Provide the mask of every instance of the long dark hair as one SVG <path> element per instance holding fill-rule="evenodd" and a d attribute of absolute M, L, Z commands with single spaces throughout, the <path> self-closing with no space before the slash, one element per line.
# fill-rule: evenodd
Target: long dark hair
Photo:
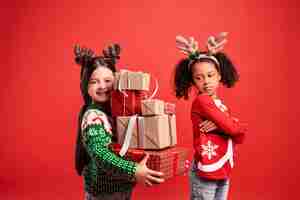
<path fill-rule="evenodd" d="M 94 71 L 98 67 L 105 67 L 109 69 L 113 72 L 117 71 L 115 65 L 120 53 L 121 49 L 118 43 L 110 46 L 101 53 L 104 54 L 100 56 L 96 56 L 94 52 L 90 49 L 86 48 L 82 48 L 77 44 L 74 49 L 75 59 L 76 63 L 81 66 L 80 79 L 80 89 L 84 104 L 81 108 L 79 112 L 78 119 L 77 134 L 75 150 L 75 168 L 78 175 L 81 175 L 83 170 L 84 166 L 89 162 L 90 158 L 84 146 L 82 141 L 81 126 L 83 116 L 88 107 L 88 106 L 92 104 L 92 99 L 88 93 L 88 84 L 91 76 Z M 104 105 L 103 110 L 109 111 L 108 105 Z"/>
<path fill-rule="evenodd" d="M 227 87 L 230 88 L 234 86 L 235 84 L 239 79 L 239 75 L 234 65 L 227 55 L 223 53 L 220 52 L 214 55 L 218 62 L 219 62 L 219 66 L 211 59 L 207 58 L 193 59 L 189 58 L 181 59 L 177 64 L 175 67 L 174 80 L 174 90 L 177 98 L 179 99 L 183 97 L 184 99 L 188 99 L 190 90 L 193 84 L 192 72 L 194 64 L 201 62 L 208 62 L 213 63 L 216 67 L 221 76 L 221 83 Z M 202 53 L 207 54 L 207 52 L 201 52 L 202 55 Z"/>

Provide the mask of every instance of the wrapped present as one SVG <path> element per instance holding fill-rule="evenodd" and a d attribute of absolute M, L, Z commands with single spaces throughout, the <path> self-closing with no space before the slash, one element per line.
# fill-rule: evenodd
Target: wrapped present
<path fill-rule="evenodd" d="M 165 114 L 175 114 L 176 112 L 176 105 L 172 103 L 165 102 L 164 106 L 164 110 Z"/>
<path fill-rule="evenodd" d="M 169 127 L 168 116 L 166 115 L 156 115 L 158 116 L 144 117 L 143 116 L 144 122 L 144 130 L 145 140 L 143 148 L 148 149 L 160 149 L 168 147 L 171 145 L 171 140 Z"/>
<path fill-rule="evenodd" d="M 129 72 L 128 75 L 128 89 L 137 90 L 149 90 L 150 82 L 150 74 L 142 72 Z"/>
<path fill-rule="evenodd" d="M 164 101 L 157 99 L 146 99 L 141 101 L 141 111 L 143 116 L 156 115 L 163 115 L 164 113 Z"/>
<path fill-rule="evenodd" d="M 186 164 L 188 153 L 188 149 L 183 147 L 174 147 L 170 149 L 174 157 L 172 158 L 174 159 L 173 164 L 173 174 L 176 175 L 180 175 L 186 172 Z"/>
<path fill-rule="evenodd" d="M 125 141 L 126 134 L 131 134 L 131 135 L 128 142 L 129 142 L 129 148 L 137 148 L 141 146 L 144 142 L 144 136 L 143 134 L 139 134 L 141 128 L 140 125 L 142 123 L 135 122 L 138 120 L 142 120 L 139 118 L 135 118 L 133 122 L 134 124 L 129 125 L 129 123 L 131 119 L 132 116 L 120 116 L 116 118 L 117 134 L 117 139 L 118 143 L 123 145 Z"/>
<path fill-rule="evenodd" d="M 119 71 L 121 72 L 116 72 L 115 75 L 115 79 L 113 87 L 116 90 L 123 90 L 128 88 L 128 71 L 124 70 Z"/>
<path fill-rule="evenodd" d="M 146 91 L 128 90 L 121 91 L 113 90 L 111 96 L 111 106 L 112 116 L 130 116 L 136 114 L 140 114 L 141 112 L 141 101 L 147 97 L 147 93 Z"/>
<path fill-rule="evenodd" d="M 146 154 L 149 154 L 149 158 L 146 164 L 148 168 L 152 169 L 153 170 L 159 171 L 164 173 L 164 179 L 168 179 L 177 175 L 182 175 L 185 171 L 185 164 L 188 154 L 188 149 L 183 147 L 173 147 L 169 148 L 157 151 L 149 150 L 133 149 L 129 149 L 127 153 L 124 156 L 125 159 L 130 160 L 136 162 L 140 162 Z M 121 149 L 118 148 L 114 149 L 115 153 L 118 154 L 120 150 Z"/>
<path fill-rule="evenodd" d="M 150 74 L 142 72 L 135 72 L 127 70 L 121 70 L 120 72 L 116 72 L 115 75 L 114 89 L 117 90 L 143 90 L 148 91 L 150 86 Z"/>
<path fill-rule="evenodd" d="M 124 158 L 128 160 L 130 160 L 136 162 L 140 162 L 144 157 L 146 155 L 144 150 L 131 148 L 129 149 L 128 150 L 124 156 L 121 156 Z M 116 154 L 120 156 L 119 154 L 121 149 L 121 146 L 118 144 L 114 143 L 110 145 L 110 149 Z"/>
<path fill-rule="evenodd" d="M 169 127 L 170 134 L 170 138 L 171 142 L 170 141 L 170 146 L 175 146 L 177 143 L 177 134 L 176 130 L 177 132 L 176 125 L 176 117 L 173 113 L 173 115 L 168 115 Z"/>
<path fill-rule="evenodd" d="M 128 147 L 131 148 L 156 149 L 162 149 L 171 146 L 175 145 L 177 143 L 176 136 L 176 120 L 174 116 L 170 116 L 163 114 L 165 115 L 160 115 L 148 117 L 136 117 L 136 120 L 130 121 L 134 124 L 129 124 L 131 117 L 127 117 L 125 116 L 121 117 L 117 117 L 117 133 L 118 143 L 123 144 L 129 143 Z M 128 133 L 132 136 L 127 136 Z M 125 141 L 129 139 L 131 141 Z"/>

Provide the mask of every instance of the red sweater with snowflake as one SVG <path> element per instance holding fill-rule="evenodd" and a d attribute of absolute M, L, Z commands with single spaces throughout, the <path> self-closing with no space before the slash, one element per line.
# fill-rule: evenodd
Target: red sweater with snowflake
<path fill-rule="evenodd" d="M 239 120 L 230 116 L 227 107 L 220 102 L 220 100 L 213 100 L 209 95 L 198 95 L 192 104 L 191 115 L 193 126 L 193 136 L 195 153 L 194 158 L 196 165 L 198 176 L 215 180 L 225 179 L 229 178 L 230 173 L 234 163 L 233 159 L 234 157 L 234 146 L 243 142 L 246 130 L 245 125 L 239 122 Z M 218 129 L 207 133 L 200 132 L 199 124 L 206 120 L 214 122 Z"/>

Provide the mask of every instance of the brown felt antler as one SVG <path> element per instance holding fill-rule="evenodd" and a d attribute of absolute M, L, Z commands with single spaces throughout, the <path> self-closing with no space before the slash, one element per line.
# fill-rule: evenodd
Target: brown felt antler
<path fill-rule="evenodd" d="M 121 48 L 119 44 L 114 44 L 109 46 L 101 52 L 103 52 L 104 59 L 106 63 L 110 65 L 114 65 L 116 62 L 116 60 L 120 59 L 120 55 L 119 57 L 121 50 Z"/>
<path fill-rule="evenodd" d="M 74 48 L 75 60 L 76 63 L 82 66 L 86 66 L 88 62 L 92 60 L 95 56 L 95 54 L 91 49 L 83 47 L 82 49 L 77 43 Z"/>

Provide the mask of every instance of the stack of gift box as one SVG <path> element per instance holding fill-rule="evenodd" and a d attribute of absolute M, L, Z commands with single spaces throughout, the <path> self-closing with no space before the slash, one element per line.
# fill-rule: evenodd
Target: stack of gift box
<path fill-rule="evenodd" d="M 116 73 L 116 80 L 114 85 L 114 89 L 111 100 L 112 105 L 112 114 L 116 121 L 117 140 L 121 147 L 122 148 L 116 150 L 119 155 L 138 162 L 143 158 L 139 155 L 149 154 L 150 156 L 146 164 L 151 169 L 160 171 L 164 173 L 166 179 L 182 173 L 184 172 L 184 163 L 187 156 L 187 148 L 177 147 L 175 104 L 165 102 L 159 99 L 154 99 L 149 95 L 150 81 L 150 74 L 142 72 L 135 72 L 126 70 L 122 70 Z"/>

